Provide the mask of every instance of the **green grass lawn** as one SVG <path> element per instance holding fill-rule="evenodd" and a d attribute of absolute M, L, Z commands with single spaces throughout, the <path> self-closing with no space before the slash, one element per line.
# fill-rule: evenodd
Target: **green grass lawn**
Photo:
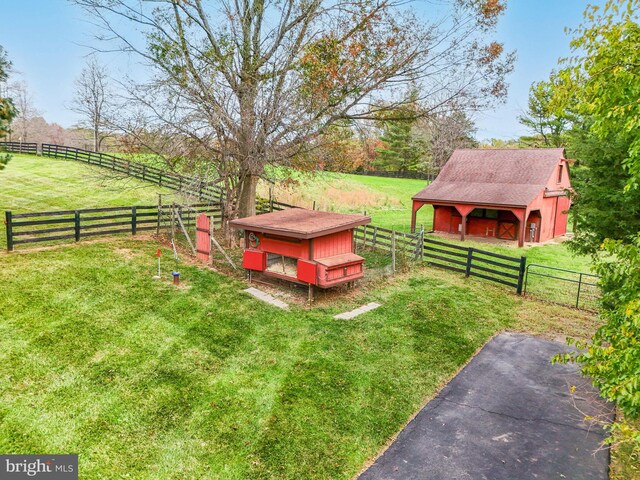
<path fill-rule="evenodd" d="M 75 161 L 23 155 L 14 155 L 4 171 L 0 172 L 0 209 L 18 212 L 28 212 L 35 211 L 134 205 L 138 204 L 153 205 L 158 201 L 157 193 L 169 193 L 170 191 L 148 183 L 129 178 L 111 177 L 108 169 L 94 167 Z"/>
<path fill-rule="evenodd" d="M 321 297 L 313 309 L 294 307 L 287 312 L 265 305 L 241 292 L 245 282 L 192 266 L 179 265 L 185 287 L 175 288 L 169 283 L 167 263 L 163 281 L 154 280 L 156 242 L 122 239 L 55 247 L 38 251 L 0 254 L 3 284 L 0 300 L 0 450 L 4 453 L 78 452 L 81 478 L 348 479 L 358 472 L 426 401 L 496 332 L 506 329 L 556 335 L 588 335 L 595 326 L 593 317 L 559 307 L 528 301 L 487 283 L 421 267 L 381 281 L 366 284 L 349 295 Z M 383 307 L 351 321 L 335 321 L 331 315 L 369 301 L 379 301 Z"/>
<path fill-rule="evenodd" d="M 0 209 L 4 220 L 4 211 L 8 210 L 17 213 L 135 205 L 155 205 L 158 201 L 158 193 L 174 195 L 171 191 L 136 179 L 111 176 L 109 170 L 70 160 L 63 160 L 25 155 L 15 155 L 4 170 L 0 171 Z M 4 222 L 0 226 L 0 247 L 4 247 L 6 243 Z"/>

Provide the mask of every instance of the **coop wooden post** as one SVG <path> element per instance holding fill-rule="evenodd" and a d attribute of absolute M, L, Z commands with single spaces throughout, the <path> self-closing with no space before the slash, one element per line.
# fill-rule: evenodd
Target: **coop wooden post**
<path fill-rule="evenodd" d="M 74 222 L 75 240 L 77 243 L 80 239 L 80 228 L 81 230 L 80 223 L 80 212 L 76 209 L 74 216 Z"/>
<path fill-rule="evenodd" d="M 7 243 L 7 250 L 12 252 L 13 248 L 13 243 L 12 220 L 12 212 L 10 211 L 6 211 L 5 214 L 6 233 Z"/>
<path fill-rule="evenodd" d="M 308 296 L 308 303 L 310 304 L 314 301 L 314 297 L 315 289 L 314 285 L 310 283 L 309 285 Z"/>
<path fill-rule="evenodd" d="M 171 223 L 171 238 L 173 242 L 175 238 L 175 204 L 174 202 L 171 206 L 171 217 L 170 215 Z"/>
<path fill-rule="evenodd" d="M 158 198 L 157 217 L 157 225 L 156 232 L 157 230 L 157 235 L 159 235 L 161 222 L 162 199 L 162 194 L 158 194 Z"/>
<path fill-rule="evenodd" d="M 396 236 L 395 231 L 392 231 L 391 236 L 391 243 L 392 263 L 392 270 L 395 274 L 396 268 Z"/>

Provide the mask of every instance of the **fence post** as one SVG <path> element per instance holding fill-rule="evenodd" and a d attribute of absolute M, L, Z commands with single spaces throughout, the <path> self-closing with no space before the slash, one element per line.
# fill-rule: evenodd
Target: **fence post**
<path fill-rule="evenodd" d="M 142 179 L 143 181 L 147 179 L 145 177 L 146 175 L 146 165 L 143 165 L 142 170 Z"/>
<path fill-rule="evenodd" d="M 395 274 L 396 268 L 396 240 L 395 231 L 392 231 L 391 238 L 392 268 L 392 270 Z"/>
<path fill-rule="evenodd" d="M 521 256 L 519 268 L 518 280 L 517 285 L 517 294 L 520 295 L 522 294 L 523 286 L 523 282 L 525 274 L 526 266 L 526 256 Z"/>
<path fill-rule="evenodd" d="M 424 225 L 421 225 L 421 232 L 419 242 L 420 256 L 420 260 L 423 261 L 424 259 Z"/>
<path fill-rule="evenodd" d="M 80 224 L 80 213 L 77 209 L 74 214 L 74 224 L 75 236 L 75 240 L 77 243 L 80 239 L 80 229 L 81 231 Z"/>
<path fill-rule="evenodd" d="M 576 301 L 576 308 L 579 308 L 579 303 L 581 288 L 583 273 L 581 272 L 579 276 L 579 281 L 577 294 Z"/>
<path fill-rule="evenodd" d="M 469 277 L 471 273 L 472 262 L 473 258 L 473 247 L 469 247 L 468 249 L 466 265 L 465 274 L 466 277 Z"/>
<path fill-rule="evenodd" d="M 137 207 L 133 205 L 131 215 L 131 223 L 132 235 L 135 236 L 137 232 Z"/>
<path fill-rule="evenodd" d="M 7 241 L 7 250 L 12 252 L 13 248 L 13 243 L 12 220 L 12 212 L 10 211 L 6 211 L 5 214 L 6 233 Z"/>

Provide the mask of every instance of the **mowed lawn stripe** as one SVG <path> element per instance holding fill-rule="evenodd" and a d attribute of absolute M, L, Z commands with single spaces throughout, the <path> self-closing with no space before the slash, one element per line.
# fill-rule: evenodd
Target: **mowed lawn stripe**
<path fill-rule="evenodd" d="M 183 286 L 175 289 L 168 279 L 154 281 L 156 243 L 123 239 L 108 243 L 78 244 L 29 253 L 0 254 L 4 282 L 0 305 L 0 451 L 31 454 L 44 451 L 79 452 L 82 478 L 255 478 L 350 478 L 461 365 L 495 332 L 513 326 L 525 300 L 478 281 L 423 268 L 415 270 L 310 309 L 293 308 L 288 313 L 242 294 L 243 283 L 208 270 L 180 264 Z M 333 320 L 332 315 L 369 301 L 381 303 L 383 307 L 348 321 Z M 573 312 L 556 307 L 551 308 L 559 320 Z"/>

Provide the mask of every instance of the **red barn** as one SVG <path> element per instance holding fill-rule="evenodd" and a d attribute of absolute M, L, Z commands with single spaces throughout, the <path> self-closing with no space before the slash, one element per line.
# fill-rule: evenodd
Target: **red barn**
<path fill-rule="evenodd" d="M 484 236 L 518 241 L 520 247 L 525 241 L 541 242 L 566 233 L 567 213 L 571 203 L 566 191 L 571 189 L 568 162 L 563 148 L 547 149 L 464 149 L 456 150 L 433 182 L 413 197 L 412 220 L 412 230 L 415 230 L 417 211 L 426 203 L 434 206 L 433 231 L 460 234 L 461 241 L 468 235 Z"/>
<path fill-rule="evenodd" d="M 354 238 L 353 231 L 355 227 L 370 223 L 370 217 L 361 215 L 350 215 L 309 210 L 297 208 L 283 210 L 234 220 L 230 222 L 231 227 L 245 230 L 245 249 L 243 255 L 243 268 L 261 272 L 267 275 L 301 283 L 327 288 L 356 280 L 363 277 L 363 267 L 364 259 L 354 253 Z"/>

